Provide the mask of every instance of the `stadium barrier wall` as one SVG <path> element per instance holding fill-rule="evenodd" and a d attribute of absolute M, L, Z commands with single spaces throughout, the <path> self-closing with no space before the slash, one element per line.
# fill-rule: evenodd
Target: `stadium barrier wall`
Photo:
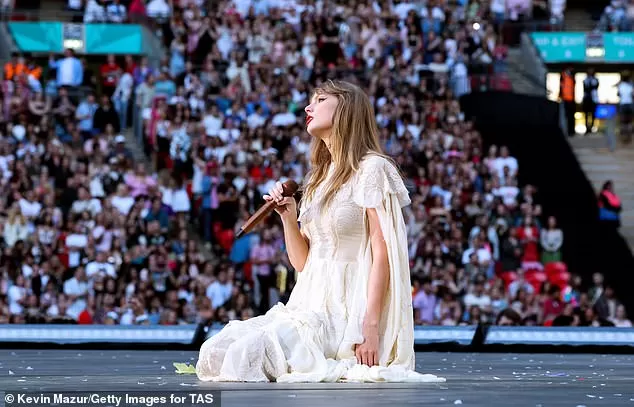
<path fill-rule="evenodd" d="M 414 330 L 415 348 L 419 351 L 505 352 L 549 352 L 570 353 L 589 352 L 634 354 L 634 328 L 586 327 L 510 327 L 481 324 L 477 326 L 417 326 Z M 89 349 L 168 350 L 198 350 L 203 341 L 219 333 L 224 325 L 213 325 L 207 328 L 200 325 L 158 326 L 80 325 L 20 325 L 6 324 L 0 326 L 0 349 L 27 348 L 49 349 L 54 348 Z"/>

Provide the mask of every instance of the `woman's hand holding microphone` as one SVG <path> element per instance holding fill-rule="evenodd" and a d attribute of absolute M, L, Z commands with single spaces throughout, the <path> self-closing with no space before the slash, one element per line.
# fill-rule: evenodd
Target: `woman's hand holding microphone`
<path fill-rule="evenodd" d="M 297 204 L 294 197 L 284 197 L 283 195 L 284 189 L 282 183 L 278 181 L 268 194 L 263 195 L 263 199 L 268 202 L 275 201 L 277 204 L 275 211 L 279 214 L 283 222 L 297 222 Z"/>

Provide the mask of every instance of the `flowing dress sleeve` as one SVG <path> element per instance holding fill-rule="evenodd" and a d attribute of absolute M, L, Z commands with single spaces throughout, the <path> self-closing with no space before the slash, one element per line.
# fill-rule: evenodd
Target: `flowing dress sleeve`
<path fill-rule="evenodd" d="M 391 162 L 382 157 L 373 155 L 365 158 L 362 162 L 353 196 L 355 203 L 364 208 L 372 208 L 376 210 L 388 252 L 390 279 L 382 310 L 380 330 L 383 334 L 380 340 L 379 355 L 379 363 L 382 368 L 381 376 L 392 376 L 392 374 L 410 376 L 403 371 L 409 371 L 414 376 L 419 376 L 410 371 L 415 369 L 414 336 L 410 272 L 406 228 L 401 208 L 411 203 L 408 192 L 398 171 Z M 364 214 L 366 225 L 366 236 L 360 257 L 360 267 L 369 275 L 372 265 L 372 255 L 367 228 L 367 218 Z M 403 377 L 382 377 L 383 380 L 403 379 Z"/>
<path fill-rule="evenodd" d="M 407 190 L 400 175 L 394 165 L 387 160 L 379 156 L 371 156 L 362 161 L 353 198 L 357 205 L 367 208 L 378 208 L 385 205 L 387 200 L 395 197 L 399 208 L 409 205 L 411 201 Z"/>

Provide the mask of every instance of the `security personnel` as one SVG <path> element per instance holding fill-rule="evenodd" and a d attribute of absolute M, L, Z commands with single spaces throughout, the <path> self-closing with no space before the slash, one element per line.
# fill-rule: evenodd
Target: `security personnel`
<path fill-rule="evenodd" d="M 562 102 L 565 111 L 567 124 L 567 130 L 570 137 L 575 136 L 575 120 L 574 116 L 576 111 L 575 92 L 575 81 L 574 74 L 571 67 L 567 67 L 561 74 L 560 85 L 560 91 L 559 98 Z"/>
<path fill-rule="evenodd" d="M 599 82 L 594 73 L 594 69 L 588 69 L 587 76 L 583 83 L 584 91 L 583 102 L 582 104 L 585 117 L 586 129 L 586 134 L 591 133 L 594 125 L 596 108 L 599 101 L 598 94 Z"/>

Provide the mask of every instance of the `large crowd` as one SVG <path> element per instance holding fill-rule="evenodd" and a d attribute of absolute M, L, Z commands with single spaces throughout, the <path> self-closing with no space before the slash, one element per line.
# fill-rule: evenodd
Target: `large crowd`
<path fill-rule="evenodd" d="M 278 301 L 285 301 L 293 287 L 295 274 L 285 253 L 282 231 L 275 215 L 253 232 L 236 240 L 236 231 L 263 202 L 262 197 L 277 180 L 293 179 L 300 183 L 306 173 L 310 136 L 304 131 L 304 109 L 314 87 L 327 79 L 340 78 L 360 84 L 371 95 L 384 150 L 395 158 L 403 171 L 413 204 L 405 209 L 412 274 L 412 291 L 416 324 L 458 325 L 491 322 L 500 324 L 629 325 L 625 312 L 598 274 L 588 292 L 578 276 L 570 276 L 560 258 L 564 235 L 555 218 L 542 212 L 537 188 L 517 183 L 521 166 L 505 146 L 484 146 L 482 137 L 460 110 L 458 97 L 470 91 L 477 75 L 504 76 L 506 52 L 493 13 L 463 0 L 455 4 L 375 1 L 325 2 L 312 0 L 222 1 L 204 6 L 194 1 L 169 2 L 152 0 L 147 6 L 137 0 L 127 5 L 162 11 L 153 15 L 169 55 L 156 67 L 144 59 L 109 57 L 96 73 L 69 51 L 42 67 L 19 54 L 4 67 L 0 148 L 0 212 L 3 216 L 0 269 L 0 323 L 161 324 L 224 323 L 261 314 Z M 134 159 L 129 143 L 141 143 L 149 165 Z M 95 92 L 76 95 L 82 85 Z"/>
<path fill-rule="evenodd" d="M 610 0 L 606 6 L 601 16 L 597 25 L 598 30 L 610 32 L 628 32 L 634 30 L 634 2 L 630 0 Z"/>

